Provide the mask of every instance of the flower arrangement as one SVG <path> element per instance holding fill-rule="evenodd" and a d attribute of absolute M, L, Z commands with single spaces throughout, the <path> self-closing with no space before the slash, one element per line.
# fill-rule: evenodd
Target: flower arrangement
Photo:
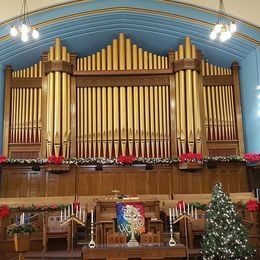
<path fill-rule="evenodd" d="M 7 157 L 5 156 L 0 156 L 0 164 L 2 164 L 6 162 L 7 161 Z"/>
<path fill-rule="evenodd" d="M 59 156 L 51 155 L 53 156 L 49 156 L 47 160 L 48 163 L 51 164 L 56 164 L 54 165 L 62 164 L 64 162 L 64 158 L 63 156 Z"/>
<path fill-rule="evenodd" d="M 46 205 L 31 204 L 33 205 L 30 206 L 20 206 L 13 208 L 9 209 L 13 212 L 34 212 L 55 211 L 60 210 L 66 208 L 67 208 L 68 205 L 64 204 L 58 205 L 54 203 Z"/>
<path fill-rule="evenodd" d="M 118 163 L 121 164 L 125 164 L 123 165 L 128 164 L 132 164 L 136 161 L 136 157 L 132 155 L 120 155 L 117 160 Z"/>
<path fill-rule="evenodd" d="M 8 227 L 6 232 L 7 232 L 8 236 L 9 235 L 18 234 L 16 233 L 22 234 L 36 232 L 36 230 L 34 226 L 30 223 L 25 223 L 21 225 L 13 224 Z"/>
<path fill-rule="evenodd" d="M 259 207 L 259 203 L 255 200 L 248 200 L 246 204 L 246 209 L 250 212 L 255 212 L 259 210 L 260 209 Z"/>
<path fill-rule="evenodd" d="M 8 217 L 10 213 L 10 210 L 8 206 L 6 205 L 1 205 L 0 208 L 0 218 L 2 219 Z"/>
<path fill-rule="evenodd" d="M 203 163 L 203 157 L 201 153 L 190 153 L 192 152 L 188 153 L 182 154 L 179 156 L 179 161 L 182 162 L 190 162 Z"/>
<path fill-rule="evenodd" d="M 246 153 L 248 154 L 244 154 L 244 159 L 248 162 L 255 162 L 260 161 L 260 154 Z"/>

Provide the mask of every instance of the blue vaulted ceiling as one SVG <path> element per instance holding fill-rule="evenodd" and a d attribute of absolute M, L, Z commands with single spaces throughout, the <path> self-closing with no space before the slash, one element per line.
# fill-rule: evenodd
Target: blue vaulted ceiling
<path fill-rule="evenodd" d="M 48 51 L 49 46 L 53 45 L 54 39 L 57 37 L 61 38 L 63 45 L 67 46 L 70 52 L 74 52 L 81 56 L 85 56 L 97 51 L 109 44 L 112 40 L 118 36 L 119 32 L 124 32 L 127 37 L 144 49 L 162 55 L 166 55 L 169 49 L 176 49 L 178 45 L 182 43 L 185 36 L 191 36 L 192 41 L 202 52 L 207 60 L 213 63 L 224 66 L 229 66 L 234 61 L 240 62 L 250 54 L 257 46 L 259 39 L 259 28 L 237 21 L 238 31 L 229 41 L 224 44 L 217 41 L 213 42 L 208 37 L 211 25 L 217 21 L 217 14 L 213 12 L 185 4 L 177 3 L 173 1 L 145 0 L 126 0 L 122 1 L 116 0 L 108 0 L 84 1 L 84 0 L 53 7 L 35 12 L 30 15 L 31 24 L 38 25 L 41 36 L 40 40 L 23 43 L 18 39 L 13 39 L 8 36 L 10 25 L 18 21 L 10 21 L 5 23 L 0 26 L 0 62 L 2 65 L 11 64 L 16 70 L 30 65 L 39 61 L 41 55 L 44 51 Z"/>

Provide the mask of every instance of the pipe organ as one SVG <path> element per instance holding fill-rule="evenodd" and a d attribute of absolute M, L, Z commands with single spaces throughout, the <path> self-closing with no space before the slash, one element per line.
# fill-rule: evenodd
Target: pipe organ
<path fill-rule="evenodd" d="M 68 157 L 101 157 L 116 158 L 120 155 L 135 155 L 139 157 L 162 157 L 166 158 L 189 152 L 217 155 L 236 155 L 244 152 L 239 91 L 238 65 L 234 63 L 230 69 L 208 63 L 192 43 L 190 38 L 186 37 L 183 45 L 179 46 L 177 50 L 169 52 L 167 56 L 158 55 L 145 50 L 133 43 L 121 32 L 118 39 L 113 39 L 111 43 L 96 53 L 81 58 L 69 53 L 66 47 L 62 46 L 60 39 L 56 39 L 54 46 L 50 47 L 48 53 L 44 53 L 39 64 L 14 72 L 10 66 L 6 66 L 4 144 L 3 155 L 18 158 L 46 157 L 51 155 Z"/>

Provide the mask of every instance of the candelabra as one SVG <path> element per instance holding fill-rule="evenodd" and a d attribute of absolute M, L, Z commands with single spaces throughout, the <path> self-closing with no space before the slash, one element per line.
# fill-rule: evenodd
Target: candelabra
<path fill-rule="evenodd" d="M 60 219 L 61 223 L 62 226 L 67 224 L 71 223 L 71 251 L 73 251 L 74 232 L 74 228 L 73 226 L 75 221 L 78 225 L 85 226 L 85 210 L 82 211 L 82 209 L 78 204 L 74 210 L 74 205 L 72 204 L 62 210 L 61 211 L 61 215 Z"/>

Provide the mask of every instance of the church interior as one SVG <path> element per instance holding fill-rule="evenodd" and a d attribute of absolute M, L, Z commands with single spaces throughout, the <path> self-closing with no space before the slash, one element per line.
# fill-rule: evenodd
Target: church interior
<path fill-rule="evenodd" d="M 58 0 L 39 1 L 25 0 L 4 1 L 0 13 L 0 255 L 0 259 L 57 259 L 110 260 L 151 259 L 260 259 L 260 49 L 259 18 L 260 2 L 256 0 L 250 2 L 225 0 L 200 1 L 196 0 L 76 0 L 72 1 Z"/>

